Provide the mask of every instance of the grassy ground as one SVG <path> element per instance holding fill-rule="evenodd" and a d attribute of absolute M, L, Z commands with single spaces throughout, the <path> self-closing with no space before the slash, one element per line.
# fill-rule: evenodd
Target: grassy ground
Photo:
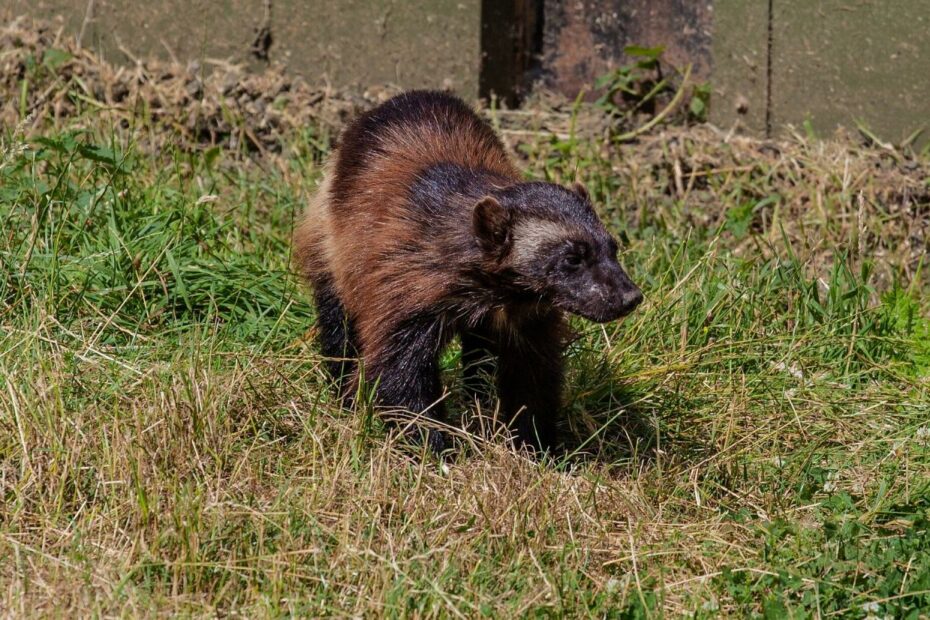
<path fill-rule="evenodd" d="M 562 462 L 534 462 L 495 443 L 468 439 L 447 472 L 399 447 L 369 415 L 341 410 L 334 402 L 313 345 L 313 311 L 288 265 L 291 224 L 318 178 L 331 134 L 321 125 L 282 138 L 279 154 L 251 161 L 235 148 L 192 148 L 142 108 L 115 120 L 90 103 L 69 121 L 33 122 L 5 132 L 0 177 L 0 608 L 6 615 L 212 614 L 460 617 L 591 616 L 927 617 L 930 599 L 930 294 L 924 269 L 930 214 L 930 161 L 879 146 L 806 139 L 761 143 L 693 127 L 617 146 L 602 138 L 508 126 L 513 117 L 493 116 L 532 178 L 585 179 L 610 227 L 625 242 L 624 262 L 648 295 L 642 309 L 622 323 L 601 327 L 579 321 L 569 360 L 566 433 L 577 450 Z M 455 348 L 444 358 L 454 411 L 465 412 L 455 377 Z"/>

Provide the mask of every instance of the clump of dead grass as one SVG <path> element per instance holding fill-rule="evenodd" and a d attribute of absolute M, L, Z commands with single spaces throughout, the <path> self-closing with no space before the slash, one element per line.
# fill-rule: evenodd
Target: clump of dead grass
<path fill-rule="evenodd" d="M 162 148 L 166 139 L 194 150 L 218 146 L 235 153 L 273 155 L 285 146 L 284 140 L 310 127 L 324 132 L 338 126 L 359 110 L 397 91 L 388 86 L 359 96 L 312 86 L 273 67 L 261 73 L 248 73 L 243 67 L 220 60 L 207 59 L 188 64 L 136 58 L 127 66 L 114 66 L 89 49 L 81 46 L 56 23 L 19 17 L 0 27 L 0 90 L 7 94 L 0 105 L 0 122 L 13 127 L 29 116 L 31 133 L 81 124 L 78 120 L 85 114 L 124 128 L 150 122 L 155 130 L 145 133 L 151 143 L 141 142 L 139 146 L 153 151 Z"/>

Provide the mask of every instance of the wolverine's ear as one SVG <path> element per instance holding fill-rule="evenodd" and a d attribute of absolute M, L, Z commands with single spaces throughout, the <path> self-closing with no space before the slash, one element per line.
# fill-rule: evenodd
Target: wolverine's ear
<path fill-rule="evenodd" d="M 577 181 L 574 181 L 571 186 L 572 191 L 579 195 L 583 200 L 588 201 L 591 199 L 587 190 L 583 184 Z"/>
<path fill-rule="evenodd" d="M 502 255 L 508 250 L 511 240 L 511 232 L 512 214 L 510 210 L 493 197 L 487 196 L 477 202 L 473 208 L 472 221 L 474 233 L 482 249 Z"/>

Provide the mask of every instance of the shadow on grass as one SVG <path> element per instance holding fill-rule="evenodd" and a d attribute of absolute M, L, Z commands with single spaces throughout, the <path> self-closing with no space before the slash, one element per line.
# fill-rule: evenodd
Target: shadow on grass
<path fill-rule="evenodd" d="M 646 379 L 635 379 L 633 369 L 618 365 L 590 350 L 576 353 L 566 378 L 566 391 L 559 424 L 560 448 L 551 460 L 559 468 L 593 463 L 641 472 L 650 469 L 660 455 L 674 455 L 676 462 L 696 462 L 709 456 L 714 448 L 695 433 L 694 415 L 706 406 L 699 395 L 694 396 L 685 386 L 689 382 L 669 381 L 662 375 L 651 375 Z M 448 390 L 444 399 L 446 414 L 442 420 L 417 419 L 416 425 L 435 428 L 446 434 L 454 455 L 468 460 L 480 458 L 486 443 L 507 443 L 508 431 L 496 416 L 498 403 L 492 372 L 469 377 L 463 371 L 457 348 L 453 346 L 443 361 L 442 379 Z M 340 410 L 339 416 L 363 416 L 361 445 L 371 440 L 380 441 L 389 435 L 393 425 L 373 412 L 370 393 L 361 409 L 339 400 L 336 382 L 320 380 L 316 402 L 304 402 L 305 409 L 312 412 L 327 402 L 331 414 Z M 282 424 L 274 425 L 280 436 L 281 426 L 297 437 L 302 432 L 289 413 Z M 413 420 L 393 411 L 397 420 L 409 425 Z M 415 441 L 407 448 L 418 454 L 423 446 Z M 406 445 L 402 439 L 397 446 Z"/>
<path fill-rule="evenodd" d="M 700 398 L 681 390 L 680 386 L 664 384 L 661 377 L 630 382 L 604 360 L 594 367 L 581 372 L 578 385 L 567 394 L 562 423 L 564 454 L 562 463 L 570 465 L 594 462 L 606 465 L 617 465 L 638 470 L 651 467 L 660 454 L 672 454 L 678 462 L 691 462 L 705 459 L 715 448 L 691 431 L 694 427 L 688 420 L 690 414 L 700 410 Z"/>

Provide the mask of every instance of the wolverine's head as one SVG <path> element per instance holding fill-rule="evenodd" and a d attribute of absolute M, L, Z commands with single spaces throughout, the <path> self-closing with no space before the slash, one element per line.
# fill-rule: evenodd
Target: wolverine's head
<path fill-rule="evenodd" d="M 642 293 L 626 274 L 617 260 L 618 245 L 595 214 L 586 190 L 577 183 L 570 189 L 548 183 L 520 183 L 479 200 L 473 210 L 473 229 L 481 249 L 510 275 L 514 284 L 541 297 L 555 306 L 594 321 L 607 322 L 629 314 L 643 299 Z"/>

